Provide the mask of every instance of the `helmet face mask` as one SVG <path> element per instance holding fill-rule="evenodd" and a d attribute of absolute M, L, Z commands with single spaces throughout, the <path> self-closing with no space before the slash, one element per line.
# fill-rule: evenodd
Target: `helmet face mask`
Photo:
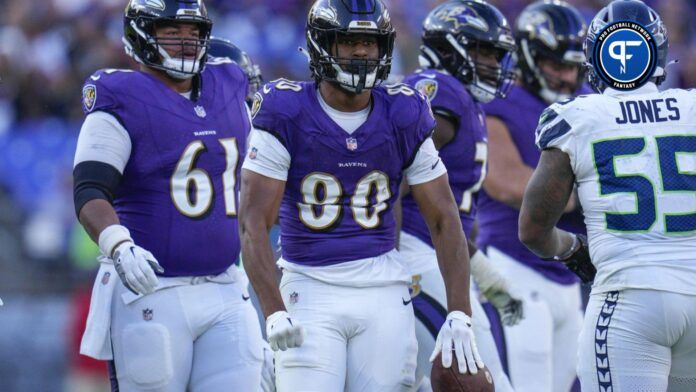
<path fill-rule="evenodd" d="M 486 3 L 475 1 L 457 1 L 446 2 L 432 10 L 423 23 L 423 43 L 419 60 L 422 67 L 444 70 L 459 80 L 477 101 L 486 103 L 497 97 L 504 98 L 512 85 L 515 77 L 513 69 L 514 63 L 513 56 L 515 45 L 506 20 L 497 9 Z"/>
<path fill-rule="evenodd" d="M 582 15 L 573 7 L 562 1 L 536 1 L 524 9 L 516 21 L 514 34 L 518 44 L 518 57 L 524 85 L 549 104 L 572 97 L 581 86 L 585 75 L 585 55 L 582 49 L 582 45 L 586 34 L 586 26 Z M 568 77 L 568 71 L 572 67 L 577 69 L 576 77 Z"/>
<path fill-rule="evenodd" d="M 386 7 L 378 0 L 358 0 L 352 4 L 343 0 L 317 0 L 310 10 L 306 32 L 308 50 L 310 57 L 310 68 L 316 81 L 328 81 L 339 85 L 349 92 L 358 94 L 364 90 L 374 88 L 388 77 L 391 66 L 395 35 Z M 358 45 L 365 50 L 366 56 L 355 56 L 349 48 Z"/>
<path fill-rule="evenodd" d="M 151 68 L 163 71 L 172 78 L 183 80 L 188 79 L 202 72 L 206 61 L 212 25 L 202 0 L 162 0 L 155 2 L 144 0 L 131 0 L 126 10 L 124 18 L 124 42 L 126 53 L 132 57 L 138 62 Z"/>
<path fill-rule="evenodd" d="M 558 61 L 556 58 L 540 55 L 535 62 L 538 74 L 538 79 L 540 86 L 539 94 L 543 100 L 549 103 L 562 101 L 571 98 L 581 86 L 585 78 L 586 70 L 585 65 L 578 62 Z"/>

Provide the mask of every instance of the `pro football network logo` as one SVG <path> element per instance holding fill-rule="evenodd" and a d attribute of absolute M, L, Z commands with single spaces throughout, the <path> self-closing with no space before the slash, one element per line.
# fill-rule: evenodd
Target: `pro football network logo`
<path fill-rule="evenodd" d="M 617 22 L 607 26 L 597 35 L 597 39 L 593 49 L 593 66 L 597 74 L 609 87 L 620 90 L 632 90 L 638 88 L 647 83 L 654 73 L 657 63 L 657 46 L 651 33 L 639 24 L 632 22 Z"/>

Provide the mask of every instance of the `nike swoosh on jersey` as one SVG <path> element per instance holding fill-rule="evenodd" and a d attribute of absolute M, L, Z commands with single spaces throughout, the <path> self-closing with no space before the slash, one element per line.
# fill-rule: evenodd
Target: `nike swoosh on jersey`
<path fill-rule="evenodd" d="M 242 295 L 242 299 L 245 301 L 249 300 L 250 298 L 250 296 L 248 296 Z"/>
<path fill-rule="evenodd" d="M 264 94 L 267 94 L 271 92 L 271 88 L 266 85 L 265 86 L 264 84 L 263 89 Z"/>
<path fill-rule="evenodd" d="M 91 79 L 94 81 L 98 81 L 101 77 L 101 75 L 94 75 L 90 76 L 90 80 Z"/>
<path fill-rule="evenodd" d="M 412 302 L 413 298 L 409 298 L 409 300 L 406 300 L 402 298 L 403 305 L 406 306 L 410 304 Z"/>
<path fill-rule="evenodd" d="M 440 161 L 440 159 L 439 159 L 432 165 L 431 170 L 434 170 L 436 168 Z"/>

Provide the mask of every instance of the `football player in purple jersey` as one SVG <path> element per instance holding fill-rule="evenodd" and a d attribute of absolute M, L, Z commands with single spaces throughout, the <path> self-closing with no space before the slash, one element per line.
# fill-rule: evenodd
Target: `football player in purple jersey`
<path fill-rule="evenodd" d="M 511 86 L 514 78 L 511 58 L 515 49 L 515 42 L 506 19 L 495 7 L 486 3 L 472 0 L 456 0 L 447 2 L 432 10 L 423 23 L 421 62 L 424 68 L 406 77 L 404 83 L 411 85 L 429 99 L 437 124 L 432 139 L 448 172 L 449 184 L 454 194 L 463 228 L 467 236 L 471 236 L 477 209 L 478 192 L 485 178 L 487 155 L 487 135 L 481 103 L 486 103 L 497 97 L 503 98 Z M 428 390 L 430 369 L 429 357 L 438 332 L 446 317 L 446 301 L 443 279 L 437 267 L 437 257 L 426 222 L 421 218 L 417 204 L 405 188 L 402 192 L 402 228 L 399 247 L 413 274 L 412 298 L 417 320 L 416 333 L 419 344 L 417 379 L 421 380 L 420 390 Z M 522 303 L 510 293 L 510 284 L 474 245 L 469 243 L 471 258 L 471 273 L 481 292 L 499 311 L 506 325 L 515 325 L 522 316 Z M 474 290 L 472 297 L 473 326 L 482 358 L 491 372 L 498 392 L 513 390 L 502 366 L 486 313 L 477 299 L 478 293 Z"/>
<path fill-rule="evenodd" d="M 313 82 L 294 82 L 282 79 L 267 84 L 256 97 L 252 111 L 254 125 L 242 173 L 240 226 L 245 266 L 265 312 L 267 337 L 276 353 L 276 382 L 279 391 L 355 391 L 374 390 L 407 391 L 414 387 L 417 345 L 409 286 L 411 274 L 395 247 L 397 235 L 393 209 L 402 179 L 406 180 L 427 224 L 445 281 L 448 312 L 432 356 L 442 353 L 443 366 L 451 367 L 453 355 L 457 357 L 458 371 L 476 373 L 482 365 L 471 326 L 469 294 L 469 262 L 466 240 L 444 168 L 430 136 L 436 124 L 426 98 L 407 85 L 382 86 L 390 71 L 395 33 L 387 10 L 381 0 L 316 1 L 310 10 L 306 30 Z M 267 231 L 279 216 L 282 235 L 282 256 L 277 264 L 284 270 L 279 289 Z"/>
<path fill-rule="evenodd" d="M 521 391 L 569 391 L 575 378 L 576 344 L 582 321 L 582 305 L 579 281 L 575 275 L 562 265 L 543 260 L 529 251 L 518 239 L 518 216 L 525 188 L 541 156 L 535 144 L 535 131 L 539 117 L 544 109 L 554 101 L 570 97 L 581 91 L 585 57 L 582 48 L 587 25 L 578 11 L 564 1 L 537 1 L 524 9 L 517 19 L 513 30 L 518 46 L 517 53 L 522 76 L 521 84 L 513 87 L 506 99 L 498 99 L 484 105 L 487 118 L 489 145 L 488 174 L 479 198 L 477 219 L 479 224 L 477 244 L 498 267 L 502 274 L 515 283 L 525 300 L 525 319 L 518 325 L 511 327 L 505 326 L 503 348 L 507 357 L 509 376 L 514 388 Z M 561 225 L 575 232 L 585 231 L 581 214 L 575 210 L 576 204 L 571 200 Z"/>
<path fill-rule="evenodd" d="M 243 70 L 227 58 L 209 58 L 207 53 L 212 23 L 201 0 L 131 0 L 126 9 L 124 19 L 124 41 L 127 51 L 140 65 L 138 71 L 109 69 L 96 72 L 86 80 L 83 90 L 83 104 L 86 117 L 81 130 L 75 155 L 74 182 L 75 209 L 81 222 L 104 256 L 95 284 L 86 330 L 80 352 L 98 359 L 109 360 L 113 388 L 124 391 L 182 391 L 259 390 L 263 356 L 261 329 L 246 289 L 246 282 L 235 264 L 240 251 L 237 218 L 240 162 L 251 126 L 246 101 L 248 82 Z"/>

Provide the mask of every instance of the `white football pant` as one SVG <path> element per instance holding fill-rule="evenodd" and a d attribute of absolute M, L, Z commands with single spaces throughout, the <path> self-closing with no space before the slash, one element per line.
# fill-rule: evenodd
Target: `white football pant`
<path fill-rule="evenodd" d="M 576 377 L 578 339 L 582 326 L 583 317 L 580 284 L 562 285 L 547 279 L 541 274 L 515 260 L 493 247 L 488 247 L 487 252 L 488 259 L 495 264 L 501 274 L 515 284 L 516 292 L 523 296 L 524 304 L 524 319 L 517 325 L 504 328 L 509 377 L 513 387 L 518 392 L 566 392 L 570 390 Z"/>
<path fill-rule="evenodd" d="M 371 287 L 354 287 L 333 285 L 313 279 L 301 274 L 284 271 L 280 288 L 286 307 L 292 318 L 302 325 L 305 331 L 304 343 L 300 347 L 276 352 L 276 384 L 278 392 L 309 392 L 372 391 L 376 392 L 397 391 L 409 391 L 414 385 L 417 351 L 417 345 L 414 329 L 414 316 L 407 284 Z"/>
<path fill-rule="evenodd" d="M 593 293 L 590 297 L 580 341 L 578 372 L 583 392 L 632 392 L 636 391 L 647 392 L 696 392 L 696 296 L 654 290 L 626 289 L 619 291 Z"/>
<path fill-rule="evenodd" d="M 224 284 L 209 282 L 167 288 L 147 295 L 126 306 L 120 295 L 128 290 L 119 282 L 115 290 L 112 305 L 111 337 L 113 345 L 115 371 L 119 390 L 123 392 L 139 391 L 176 392 L 259 391 L 263 356 L 261 331 L 256 312 L 246 292 L 239 282 Z"/>

